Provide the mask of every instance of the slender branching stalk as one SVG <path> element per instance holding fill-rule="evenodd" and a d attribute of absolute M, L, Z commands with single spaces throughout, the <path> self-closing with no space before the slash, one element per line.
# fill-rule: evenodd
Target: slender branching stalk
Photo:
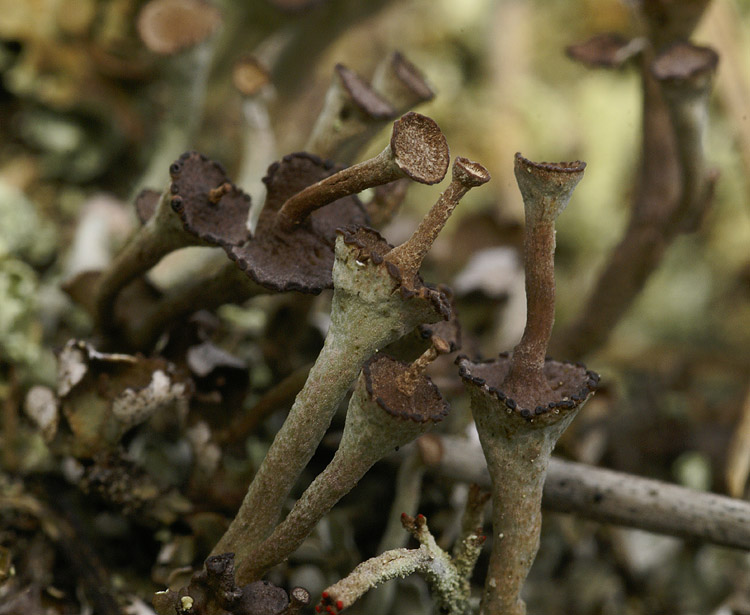
<path fill-rule="evenodd" d="M 360 564 L 346 577 L 323 592 L 317 611 L 335 615 L 350 606 L 370 590 L 392 579 L 403 578 L 415 573 L 424 577 L 433 593 L 440 612 L 449 615 L 470 615 L 474 610 L 471 602 L 469 577 L 485 539 L 476 529 L 460 537 L 467 546 L 459 562 L 438 546 L 428 527 L 424 515 L 411 516 L 404 513 L 401 518 L 402 525 L 421 544 L 418 549 L 399 548 L 387 551 Z"/>
<path fill-rule="evenodd" d="M 341 442 L 333 459 L 304 492 L 286 518 L 274 529 L 273 533 L 238 566 L 238 575 L 242 579 L 259 579 L 270 567 L 285 559 L 296 550 L 322 517 L 345 495 L 351 490 L 375 463 L 394 450 L 410 442 L 442 419 L 447 413 L 447 407 L 438 390 L 424 374 L 427 365 L 438 356 L 439 350 L 432 347 L 410 367 L 380 353 L 365 364 L 350 401 Z"/>
<path fill-rule="evenodd" d="M 425 116 L 410 112 L 395 122 L 390 142 L 382 152 L 375 157 L 347 168 L 303 190 L 288 200 L 278 212 L 278 224 L 283 228 L 289 229 L 299 225 L 316 209 L 345 196 L 358 193 L 365 189 L 388 183 L 406 176 L 423 184 L 433 184 L 442 180 L 449 166 L 449 151 L 445 138 L 435 122 Z"/>
<path fill-rule="evenodd" d="M 525 615 L 526 609 L 520 593 L 539 546 L 542 490 L 552 450 L 557 440 L 596 386 L 596 378 L 580 366 L 544 360 L 554 318 L 554 221 L 567 205 L 573 191 L 583 174 L 585 163 L 534 163 L 517 154 L 515 162 L 516 178 L 523 197 L 526 216 L 524 251 L 528 316 L 523 338 L 510 357 L 501 355 L 499 360 L 476 364 L 464 358 L 459 359 L 460 372 L 470 394 L 472 410 L 491 478 L 493 509 L 493 535 L 492 550 L 480 613 L 487 614 Z"/>
<path fill-rule="evenodd" d="M 342 230 L 336 242 L 336 258 L 333 269 L 334 291 L 331 314 L 331 324 L 323 347 L 283 426 L 279 431 L 252 483 L 237 515 L 213 552 L 236 551 L 239 563 L 270 534 L 276 524 L 284 502 L 296 480 L 309 461 L 328 427 L 338 405 L 357 376 L 362 365 L 379 349 L 401 337 L 419 324 L 446 319 L 451 311 L 446 297 L 440 292 L 424 285 L 414 270 L 402 272 L 398 264 L 387 259 L 393 248 L 374 230 L 359 228 L 354 230 Z M 414 235 L 429 243 L 414 251 L 424 254 L 437 233 L 423 228 Z M 453 209 L 454 205 L 441 198 L 435 207 Z M 464 176 L 460 162 L 453 179 L 460 182 Z M 427 216 L 438 221 L 442 228 L 445 216 Z"/>

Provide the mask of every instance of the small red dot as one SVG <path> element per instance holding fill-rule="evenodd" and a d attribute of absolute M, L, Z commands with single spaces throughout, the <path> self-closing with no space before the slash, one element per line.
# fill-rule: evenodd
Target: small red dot
<path fill-rule="evenodd" d="M 323 592 L 322 593 L 322 598 L 325 599 L 323 600 L 328 599 L 329 595 L 330 594 L 326 591 L 325 591 Z"/>
<path fill-rule="evenodd" d="M 336 608 L 339 610 L 343 610 L 344 607 L 343 602 L 342 600 L 338 600 L 336 603 Z"/>
<path fill-rule="evenodd" d="M 418 514 L 417 517 L 418 520 L 422 520 L 426 518 L 425 517 L 423 514 Z"/>
<path fill-rule="evenodd" d="M 315 610 L 318 614 L 319 613 L 322 611 L 322 607 L 321 605 L 317 605 L 315 608 Z"/>

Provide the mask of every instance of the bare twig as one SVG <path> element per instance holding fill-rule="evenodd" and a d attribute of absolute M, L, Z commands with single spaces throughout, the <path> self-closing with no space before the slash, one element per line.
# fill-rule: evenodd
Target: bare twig
<path fill-rule="evenodd" d="M 568 461 L 552 457 L 544 487 L 543 506 L 548 511 L 571 513 L 582 518 L 691 539 L 697 539 L 728 547 L 750 550 L 750 502 L 690 489 L 660 481 Z M 441 459 L 428 470 L 450 479 L 477 483 L 484 487 L 489 486 L 489 475 L 478 443 L 472 445 L 465 438 L 432 435 L 426 436 L 439 442 L 442 452 Z"/>

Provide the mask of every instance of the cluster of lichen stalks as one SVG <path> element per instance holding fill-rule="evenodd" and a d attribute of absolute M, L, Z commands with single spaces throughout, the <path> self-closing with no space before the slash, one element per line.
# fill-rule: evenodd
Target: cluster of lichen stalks
<path fill-rule="evenodd" d="M 445 138 L 433 119 L 409 111 L 394 123 L 390 140 L 379 156 L 343 169 L 313 154 L 349 162 L 383 123 L 433 95 L 415 68 L 397 54 L 377 73 L 372 86 L 344 67 L 338 66 L 322 112 L 306 145 L 313 153 L 293 154 L 270 166 L 264 179 L 266 194 L 260 214 L 249 225 L 250 197 L 229 180 L 222 166 L 195 152 L 187 152 L 169 166 L 170 182 L 163 192 L 143 190 L 135 203 L 143 225 L 103 273 L 81 275 L 68 289 L 90 307 L 104 342 L 149 350 L 165 327 L 201 307 L 211 307 L 263 293 L 293 291 L 316 293 L 333 286 L 331 322 L 323 347 L 249 487 L 239 511 L 201 570 L 183 587 L 158 593 L 153 602 L 159 614 L 292 613 L 310 600 L 298 587 L 290 604 L 284 592 L 259 581 L 267 571 L 293 553 L 321 519 L 378 460 L 421 435 L 445 416 L 449 407 L 424 371 L 437 356 L 456 349 L 435 332 L 428 348 L 414 363 L 404 363 L 379 351 L 422 325 L 454 318 L 448 296 L 441 289 L 425 284 L 418 273 L 424 257 L 463 195 L 491 179 L 483 165 L 457 156 L 449 185 L 407 241 L 394 248 L 369 224 L 370 216 L 383 222 L 394 212 L 379 210 L 377 197 L 365 210 L 356 195 L 368 188 L 391 185 L 393 193 L 403 195 L 403 181 L 436 184 L 446 176 L 451 158 Z M 544 360 L 554 317 L 554 223 L 583 173 L 584 163 L 536 164 L 516 155 L 516 174 L 526 209 L 525 263 L 528 316 L 524 337 L 512 354 L 487 363 L 458 359 L 493 481 L 493 547 L 481 612 L 523 612 L 520 590 L 538 546 L 542 486 L 553 444 L 595 388 L 598 378 L 580 366 Z M 392 578 L 417 573 L 425 577 L 443 611 L 458 614 L 473 611 L 469 579 L 482 545 L 482 497 L 476 494 L 466 512 L 466 530 L 452 556 L 438 548 L 422 516 L 403 516 L 404 525 L 422 545 L 416 550 L 386 551 L 325 592 L 317 611 L 340 612 L 370 588 Z M 131 298 L 135 282 L 169 252 L 188 246 L 217 246 L 230 257 L 208 276 L 187 283 L 136 310 Z M 114 399 L 98 429 L 86 433 L 88 446 L 80 455 L 95 453 L 103 434 L 114 444 L 126 429 L 187 390 L 168 381 L 168 396 L 152 381 L 146 399 Z M 332 461 L 307 488 L 280 524 L 284 504 L 354 383 L 340 445 Z M 252 61 L 238 66 L 239 84 L 268 79 Z M 71 366 L 104 356 L 82 346 Z M 250 102 L 257 87 L 247 88 Z"/>
<path fill-rule="evenodd" d="M 410 365 L 378 351 L 419 326 L 452 318 L 450 303 L 443 291 L 424 283 L 418 273 L 423 259 L 463 194 L 491 179 L 484 166 L 457 156 L 449 185 L 409 239 L 395 248 L 367 224 L 368 219 L 355 195 L 366 189 L 407 179 L 426 184 L 440 183 L 449 168 L 449 150 L 442 132 L 431 118 L 409 111 L 394 123 L 390 143 L 374 158 L 340 170 L 310 154 L 294 154 L 271 166 L 264 180 L 268 193 L 253 234 L 246 227 L 250 199 L 228 179 L 222 167 L 191 151 L 170 166 L 171 183 L 162 194 L 146 191 L 138 197 L 138 210 L 144 224 L 107 270 L 95 278 L 93 310 L 102 335 L 148 348 L 171 306 L 196 308 L 184 299 L 155 305 L 144 324 L 117 315 L 123 289 L 170 251 L 189 245 L 216 245 L 224 249 L 231 261 L 218 275 L 178 291 L 192 300 L 206 293 L 217 301 L 239 300 L 263 292 L 294 291 L 316 292 L 333 285 L 331 321 L 324 346 L 249 487 L 241 508 L 200 572 L 181 590 L 160 592 L 153 601 L 159 614 L 252 613 L 262 575 L 297 549 L 319 521 L 381 457 L 417 438 L 446 415 L 448 407 L 424 371 L 431 361 L 454 348 L 437 334 L 426 352 Z M 583 174 L 584 163 L 534 163 L 516 155 L 516 174 L 526 208 L 525 260 L 528 318 L 524 336 L 512 354 L 488 363 L 458 359 L 493 481 L 493 548 L 481 612 L 523 613 L 520 590 L 538 546 L 542 485 L 554 443 L 596 387 L 597 377 L 580 366 L 544 360 L 554 317 L 554 222 Z M 403 520 L 422 546 L 417 551 L 388 552 L 364 564 L 325 593 L 318 610 L 343 610 L 367 589 L 391 578 L 416 572 L 425 576 L 442 608 L 453 614 L 472 612 L 469 578 L 481 546 L 481 512 L 476 512 L 459 551 L 450 556 L 437 547 L 422 516 Z M 341 401 L 356 380 L 340 445 L 331 463 L 308 487 L 282 522 L 278 522 L 286 499 L 320 443 Z M 338 69 L 343 82 L 354 77 Z"/>
<path fill-rule="evenodd" d="M 161 592 L 154 601 L 159 613 L 210 613 L 248 602 L 243 597 L 268 569 L 295 551 L 319 520 L 357 483 L 372 465 L 390 451 L 411 441 L 444 417 L 448 408 L 424 371 L 428 363 L 451 346 L 437 335 L 424 355 L 410 366 L 377 351 L 420 325 L 450 317 L 450 305 L 441 291 L 424 284 L 418 273 L 423 258 L 462 195 L 490 179 L 484 167 L 460 157 L 454 160 L 452 181 L 409 240 L 394 249 L 374 230 L 362 225 L 339 230 L 332 273 L 334 290 L 330 328 L 323 348 L 289 414 L 253 480 L 241 508 L 202 574 L 181 590 Z M 463 357 L 459 361 L 493 480 L 493 551 L 481 612 L 524 612 L 519 593 L 538 546 L 542 484 L 553 446 L 561 433 L 596 386 L 597 378 L 583 367 L 544 360 L 554 315 L 554 219 L 563 210 L 583 173 L 584 163 L 536 164 L 516 155 L 516 173 L 526 208 L 527 227 L 525 247 L 529 317 L 523 339 L 510 357 L 476 364 Z M 333 174 L 291 195 L 276 212 L 275 225 L 267 230 L 292 242 L 296 233 L 314 233 L 309 217 L 320 208 L 367 188 L 407 176 L 425 183 L 439 182 L 447 170 L 448 152 L 444 137 L 431 119 L 411 112 L 395 123 L 390 143 L 378 157 Z M 350 585 L 365 574 L 365 587 L 414 572 L 423 573 L 448 613 L 471 612 L 468 578 L 479 550 L 481 529 L 474 528 L 471 553 L 452 558 L 439 551 L 420 516 L 412 532 L 423 546 L 417 552 L 404 554 L 397 567 L 388 551 L 388 565 L 364 565 L 347 578 Z M 173 180 L 151 220 L 178 213 L 186 227 L 191 211 L 185 209 L 186 197 L 203 198 L 207 210 L 231 209 L 237 189 L 221 177 L 218 186 L 196 180 L 186 186 L 180 181 L 188 165 L 206 166 L 202 157 L 189 155 L 171 167 Z M 320 442 L 339 403 L 362 367 L 362 371 L 351 398 L 342 439 L 334 459 L 306 490 L 285 519 L 277 525 L 283 503 Z M 206 598 L 218 591 L 219 576 L 208 574 L 216 559 L 231 552 L 237 563 L 231 580 L 243 586 L 221 591 L 222 600 Z M 327 591 L 318 609 L 341 610 L 362 594 L 342 584 Z M 99 302 L 112 300 L 110 291 L 99 291 Z M 444 560 L 439 573 L 434 570 L 435 557 Z M 235 245 L 219 242 L 234 256 Z M 198 591 L 199 583 L 207 584 L 210 590 Z M 247 612 L 239 606 L 231 612 Z"/>

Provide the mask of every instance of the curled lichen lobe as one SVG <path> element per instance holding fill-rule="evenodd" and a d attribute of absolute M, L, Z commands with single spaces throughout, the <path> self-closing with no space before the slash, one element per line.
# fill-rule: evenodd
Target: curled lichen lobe
<path fill-rule="evenodd" d="M 547 359 L 544 368 L 544 376 L 551 392 L 544 392 L 526 391 L 527 399 L 534 399 L 534 404 L 520 403 L 517 399 L 518 395 L 504 387 L 511 363 L 508 355 L 504 353 L 494 360 L 474 362 L 462 355 L 455 361 L 459 366 L 459 374 L 466 384 L 499 401 L 509 416 L 516 416 L 530 423 L 536 423 L 541 426 L 553 422 L 579 408 L 597 390 L 599 383 L 599 375 L 579 363 L 574 364 Z"/>

